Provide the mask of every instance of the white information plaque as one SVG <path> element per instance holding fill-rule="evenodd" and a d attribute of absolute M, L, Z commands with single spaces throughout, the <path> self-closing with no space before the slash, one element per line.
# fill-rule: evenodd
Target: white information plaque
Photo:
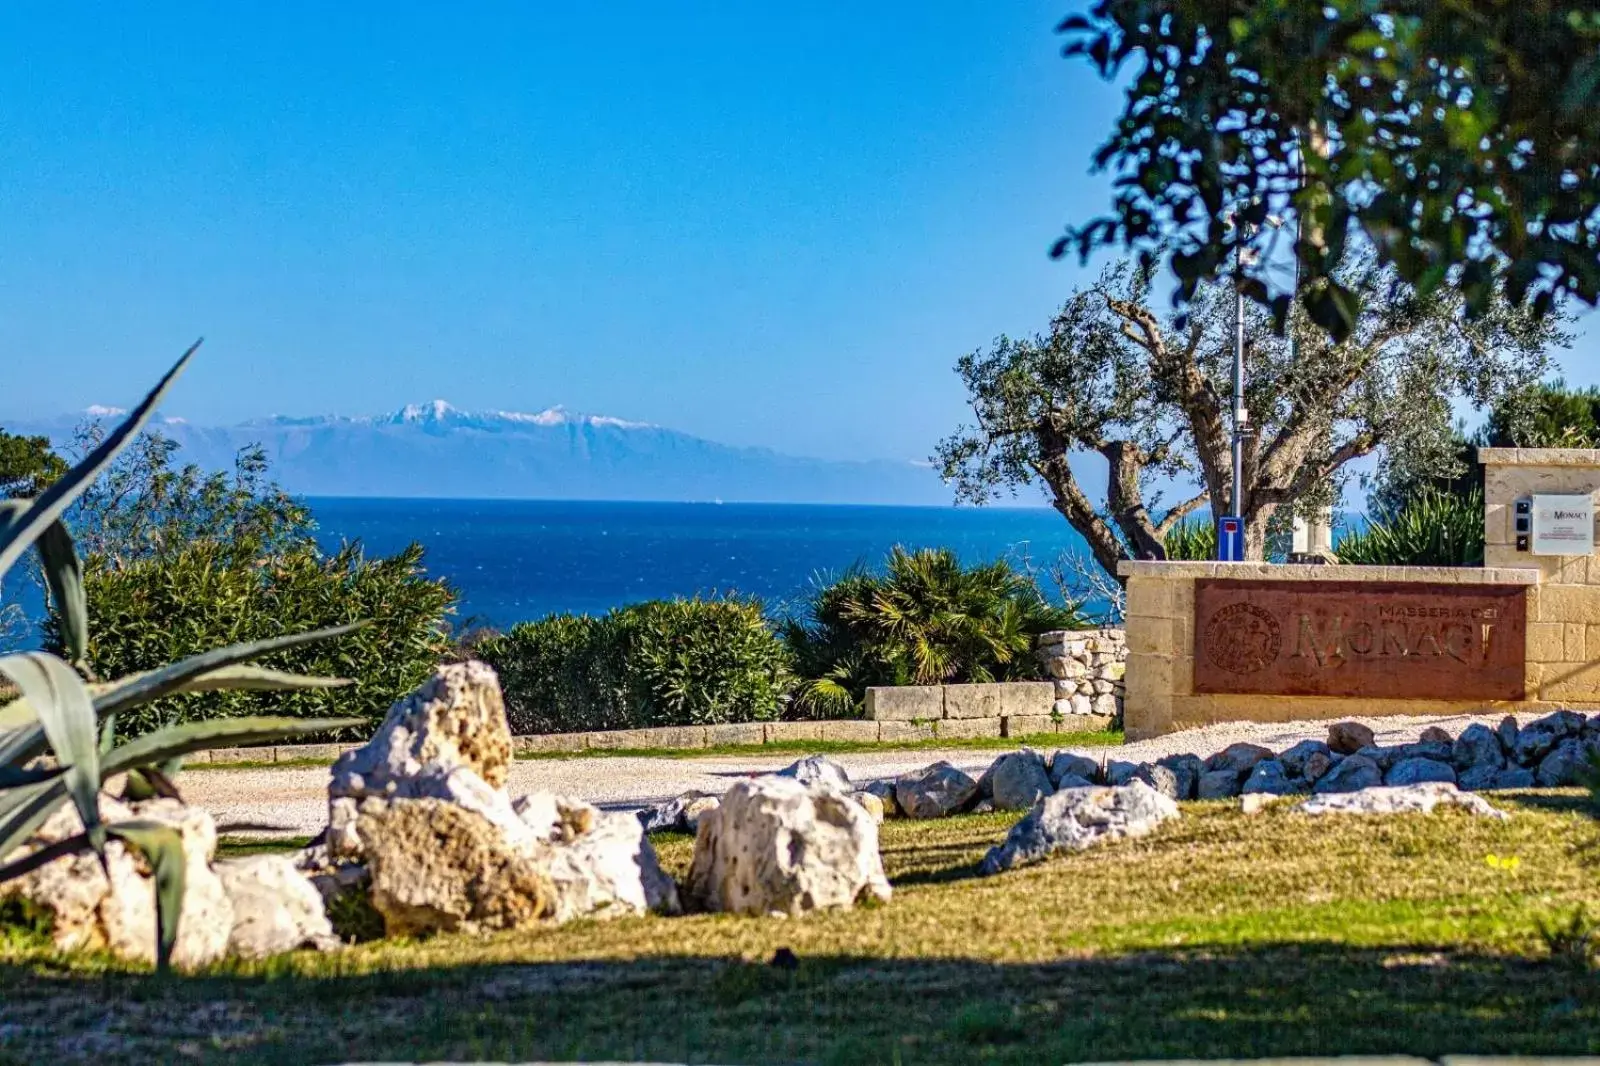
<path fill-rule="evenodd" d="M 1536 495 L 1532 497 L 1531 548 L 1532 554 L 1553 555 L 1588 555 L 1594 553 L 1595 539 L 1594 500 L 1590 495 Z"/>

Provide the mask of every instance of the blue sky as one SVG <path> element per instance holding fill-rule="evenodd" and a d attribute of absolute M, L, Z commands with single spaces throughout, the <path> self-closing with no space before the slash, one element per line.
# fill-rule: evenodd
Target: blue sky
<path fill-rule="evenodd" d="M 96 403 L 130 403 L 193 336 L 206 335 L 207 350 L 167 409 L 201 422 L 274 414 L 369 413 L 439 396 L 463 407 L 538 409 L 551 404 L 661 423 L 723 441 L 825 456 L 924 457 L 965 411 L 952 361 L 999 333 L 1037 329 L 1083 272 L 1045 254 L 1063 223 L 1101 210 L 1108 182 L 1088 175 L 1089 157 L 1116 110 L 1116 92 L 1059 54 L 1053 27 L 1070 2 L 811 4 L 784 9 L 746 3 L 421 5 L 387 4 L 7 4 L 0 12 L 0 342 L 7 369 L 0 415 L 52 415 Z M 1592 338 L 1565 359 L 1570 380 L 1600 381 Z"/>

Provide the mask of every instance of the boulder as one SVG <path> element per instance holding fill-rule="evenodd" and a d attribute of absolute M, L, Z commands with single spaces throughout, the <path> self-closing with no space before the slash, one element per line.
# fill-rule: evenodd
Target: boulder
<path fill-rule="evenodd" d="M 1381 770 L 1386 771 L 1402 758 L 1407 757 L 1400 746 L 1371 746 L 1361 749 L 1357 754 L 1374 762 Z"/>
<path fill-rule="evenodd" d="M 1358 722 L 1350 721 L 1343 721 L 1332 724 L 1328 731 L 1328 746 L 1335 753 L 1347 755 L 1354 754 L 1362 749 L 1375 745 L 1375 735 L 1370 728 Z"/>
<path fill-rule="evenodd" d="M 1058 751 L 1051 758 L 1049 768 L 1052 784 L 1057 788 L 1063 787 L 1059 780 L 1065 775 L 1070 775 L 1093 782 L 1100 776 L 1100 763 L 1093 759 L 1066 751 Z"/>
<path fill-rule="evenodd" d="M 1385 784 L 1391 786 L 1405 786 L 1431 782 L 1446 782 L 1454 784 L 1456 779 L 1455 771 L 1449 763 L 1425 757 L 1409 757 L 1398 760 L 1385 774 Z"/>
<path fill-rule="evenodd" d="M 106 845 L 104 866 L 90 851 L 63 856 L 0 886 L 0 899 L 17 895 L 50 917 L 54 944 L 61 950 L 102 949 L 124 959 L 154 963 L 158 951 L 154 882 L 144 857 L 113 838 Z M 216 848 L 216 830 L 209 812 L 168 798 L 131 804 L 103 795 L 99 802 L 103 819 L 109 823 L 137 819 L 161 823 L 178 830 L 183 843 L 186 887 L 172 959 L 175 966 L 188 969 L 211 963 L 225 955 L 233 922 L 232 902 L 210 864 Z M 27 853 L 82 833 L 82 824 L 71 804 L 57 808 L 23 847 Z"/>
<path fill-rule="evenodd" d="M 884 817 L 895 817 L 901 814 L 895 795 L 896 791 L 895 784 L 892 780 L 879 780 L 870 782 L 864 786 L 862 790 L 875 796 L 882 802 Z"/>
<path fill-rule="evenodd" d="M 476 812 L 501 829 L 513 844 L 529 842 L 503 788 L 511 757 L 510 736 L 497 677 L 489 666 L 475 661 L 441 666 L 422 686 L 393 705 L 373 738 L 363 747 L 344 753 L 334 764 L 329 789 L 328 847 L 334 858 L 357 858 L 363 850 L 356 829 L 364 800 L 437 799 Z"/>
<path fill-rule="evenodd" d="M 1287 774 L 1291 776 L 1306 776 L 1305 772 L 1307 761 L 1317 754 L 1326 757 L 1331 755 L 1331 750 L 1327 744 L 1316 740 L 1302 740 L 1278 755 L 1278 760 Z"/>
<path fill-rule="evenodd" d="M 1569 738 L 1561 741 L 1541 760 L 1535 772 L 1535 779 L 1541 787 L 1559 787 L 1580 785 L 1585 783 L 1593 771 L 1590 747 L 1578 738 Z"/>
<path fill-rule="evenodd" d="M 1073 788 L 1096 787 L 1096 782 L 1071 773 L 1060 776 L 1056 784 L 1056 792 L 1064 789 Z"/>
<path fill-rule="evenodd" d="M 1507 714 L 1496 727 L 1496 734 L 1501 743 L 1503 751 L 1509 756 L 1514 755 L 1519 729 L 1516 718 Z"/>
<path fill-rule="evenodd" d="M 1502 819 L 1508 817 L 1478 796 L 1461 791 L 1452 783 L 1436 781 L 1397 787 L 1383 786 L 1367 788 L 1353 793 L 1314 796 L 1300 804 L 1297 810 L 1310 815 L 1337 814 L 1373 814 L 1430 813 L 1441 804 L 1461 807 L 1474 814 Z"/>
<path fill-rule="evenodd" d="M 1432 725 L 1425 728 L 1420 734 L 1419 741 L 1426 743 L 1438 743 L 1446 745 L 1453 745 L 1454 738 L 1448 731 L 1437 725 Z"/>
<path fill-rule="evenodd" d="M 1161 794 L 1175 800 L 1188 798 L 1180 794 L 1180 783 L 1176 773 L 1169 767 L 1160 764 L 1142 763 L 1133 779 L 1143 782 Z"/>
<path fill-rule="evenodd" d="M 1133 780 L 1141 768 L 1141 764 L 1124 760 L 1108 760 L 1105 766 L 1104 776 L 1106 784 L 1114 787 L 1124 785 Z"/>
<path fill-rule="evenodd" d="M 326 915 L 323 895 L 288 855 L 261 854 L 216 862 L 214 869 L 232 905 L 233 917 L 227 948 L 232 955 L 258 959 L 302 948 L 329 949 L 339 945 Z"/>
<path fill-rule="evenodd" d="M 698 790 L 691 790 L 667 802 L 639 811 L 638 815 L 646 833 L 671 832 L 695 832 L 699 816 L 719 803 L 717 796 Z"/>
<path fill-rule="evenodd" d="M 1422 758 L 1448 763 L 1453 760 L 1453 742 L 1444 742 L 1433 740 L 1400 745 L 1392 750 L 1394 754 L 1391 764 L 1407 759 Z"/>
<path fill-rule="evenodd" d="M 691 903 L 704 910 L 758 915 L 773 914 L 796 916 L 817 909 L 848 907 L 865 900 L 888 901 L 891 891 L 880 861 L 876 823 L 857 803 L 829 788 L 809 788 L 792 779 L 766 778 L 736 782 L 726 793 L 721 806 L 702 820 L 685 889 Z"/>
<path fill-rule="evenodd" d="M 1044 757 L 1031 749 L 1025 748 L 1019 751 L 1002 755 L 991 767 L 992 786 L 991 797 L 994 808 L 1001 810 L 1029 810 L 1036 802 L 1054 791 Z"/>
<path fill-rule="evenodd" d="M 1518 730 L 1512 757 L 1517 763 L 1533 769 L 1565 736 L 1564 723 L 1546 718 L 1534 722 Z"/>
<path fill-rule="evenodd" d="M 877 794 L 862 790 L 851 793 L 851 798 L 861 806 L 873 820 L 875 824 L 880 824 L 884 821 L 886 814 L 886 808 L 882 799 Z"/>
<path fill-rule="evenodd" d="M 1196 796 L 1201 800 L 1231 798 L 1240 794 L 1240 773 L 1230 769 L 1207 771 L 1201 774 L 1197 781 Z"/>
<path fill-rule="evenodd" d="M 1466 727 L 1452 745 L 1452 761 L 1459 770 L 1465 771 L 1482 767 L 1497 770 L 1504 765 L 1505 757 L 1500 738 L 1495 731 L 1480 723 L 1475 723 Z"/>
<path fill-rule="evenodd" d="M 944 760 L 919 770 L 903 775 L 895 781 L 895 795 L 897 804 L 908 818 L 930 818 L 947 816 L 964 810 L 979 797 L 977 782 L 967 774 Z"/>
<path fill-rule="evenodd" d="M 1316 782 L 1313 791 L 1318 794 L 1351 792 L 1382 785 L 1383 775 L 1377 763 L 1364 755 L 1356 754 L 1345 757 Z"/>
<path fill-rule="evenodd" d="M 1156 764 L 1170 769 L 1175 776 L 1176 798 L 1180 800 L 1189 800 L 1197 798 L 1199 778 L 1204 771 L 1204 761 L 1192 754 L 1184 753 L 1164 757 L 1158 760 Z"/>
<path fill-rule="evenodd" d="M 500 828 L 476 811 L 437 798 L 424 798 L 364 803 L 357 827 L 370 877 L 370 898 L 389 936 L 416 936 L 439 932 L 475 932 L 529 927 L 555 915 L 556 891 L 546 862 L 541 862 L 530 848 L 511 846 Z"/>
<path fill-rule="evenodd" d="M 1497 782 L 1504 770 L 1503 766 L 1498 766 L 1487 764 L 1479 764 L 1460 771 L 1457 778 L 1457 786 L 1463 790 L 1478 791 L 1497 788 Z"/>
<path fill-rule="evenodd" d="M 823 784 L 847 794 L 855 790 L 847 772 L 837 763 L 823 755 L 815 754 L 803 758 L 783 769 L 776 772 L 776 776 L 793 778 L 806 785 Z"/>
<path fill-rule="evenodd" d="M 1529 727 L 1538 727 L 1548 729 L 1563 737 L 1580 737 L 1587 720 L 1581 713 L 1569 710 L 1558 710 L 1531 723 Z"/>
<path fill-rule="evenodd" d="M 1145 835 L 1165 820 L 1180 817 L 1176 803 L 1137 779 L 1128 786 L 1065 790 L 1044 799 L 1010 830 L 1004 842 L 990 850 L 981 863 L 981 873 L 989 875 L 1045 860 L 1057 854 L 1079 851 L 1114 840 Z"/>
<path fill-rule="evenodd" d="M 1275 759 L 1265 759 L 1256 764 L 1242 787 L 1241 792 L 1245 794 L 1262 793 L 1276 795 L 1285 795 L 1305 790 L 1303 781 L 1292 781 L 1283 763 Z"/>
<path fill-rule="evenodd" d="M 1497 775 L 1491 788 L 1496 789 L 1525 789 L 1534 787 L 1536 783 L 1535 773 L 1525 768 L 1516 766 L 1509 766 Z"/>
<path fill-rule="evenodd" d="M 1324 776 L 1335 764 L 1340 757 L 1332 753 L 1314 752 L 1306 758 L 1302 771 L 1302 778 L 1310 785 L 1314 784 Z"/>
<path fill-rule="evenodd" d="M 662 869 L 638 819 L 626 813 L 605 812 L 583 802 L 553 796 L 549 805 L 541 799 L 549 794 L 526 796 L 523 814 L 549 847 L 540 851 L 554 895 L 551 919 L 559 923 L 581 917 L 611 917 L 642 914 L 651 911 L 669 914 L 682 913 L 676 887 Z M 548 805 L 555 807 L 555 819 L 544 816 Z M 540 813 L 536 822 L 530 815 L 536 808 Z"/>
<path fill-rule="evenodd" d="M 1259 745 L 1242 742 L 1238 742 L 1213 755 L 1204 764 L 1209 771 L 1232 770 L 1242 778 L 1259 762 L 1273 757 L 1273 753 L 1268 749 Z"/>

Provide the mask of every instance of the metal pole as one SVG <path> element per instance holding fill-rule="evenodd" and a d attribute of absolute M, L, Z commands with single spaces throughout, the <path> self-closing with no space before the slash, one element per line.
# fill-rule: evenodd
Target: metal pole
<path fill-rule="evenodd" d="M 1233 371 L 1233 416 L 1231 513 L 1242 519 L 1243 446 L 1249 417 L 1244 402 L 1245 350 L 1245 299 L 1236 274 L 1236 300 L 1235 345 Z M 1236 266 L 1242 272 L 1243 260 L 1243 243 L 1236 247 Z"/>

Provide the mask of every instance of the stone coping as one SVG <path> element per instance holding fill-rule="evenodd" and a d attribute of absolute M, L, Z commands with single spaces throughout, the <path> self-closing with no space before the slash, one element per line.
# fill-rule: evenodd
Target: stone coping
<path fill-rule="evenodd" d="M 728 745 L 752 746 L 813 741 L 892 744 L 923 741 L 1004 738 L 1103 731 L 1112 727 L 1113 718 L 1103 715 L 1059 715 L 1039 714 L 924 721 L 840 719 L 832 720 L 739 723 L 703 726 L 685 726 L 512 736 L 513 752 L 518 755 L 557 754 L 647 749 L 693 750 Z M 293 744 L 206 750 L 184 757 L 189 765 L 216 765 L 318 761 L 332 762 L 345 752 L 365 746 L 365 741 L 357 743 Z"/>
<path fill-rule="evenodd" d="M 1336 564 L 1278 564 L 1247 562 L 1187 561 L 1124 561 L 1118 564 L 1118 576 L 1180 580 L 1211 578 L 1336 582 L 1340 581 L 1437 583 L 1466 585 L 1493 584 L 1534 586 L 1541 582 L 1542 572 L 1536 568 L 1487 567 L 1363 566 Z"/>
<path fill-rule="evenodd" d="M 1578 467 L 1600 467 L 1600 449 L 1556 448 L 1479 448 L 1477 454 L 1479 463 L 1486 466 Z"/>

